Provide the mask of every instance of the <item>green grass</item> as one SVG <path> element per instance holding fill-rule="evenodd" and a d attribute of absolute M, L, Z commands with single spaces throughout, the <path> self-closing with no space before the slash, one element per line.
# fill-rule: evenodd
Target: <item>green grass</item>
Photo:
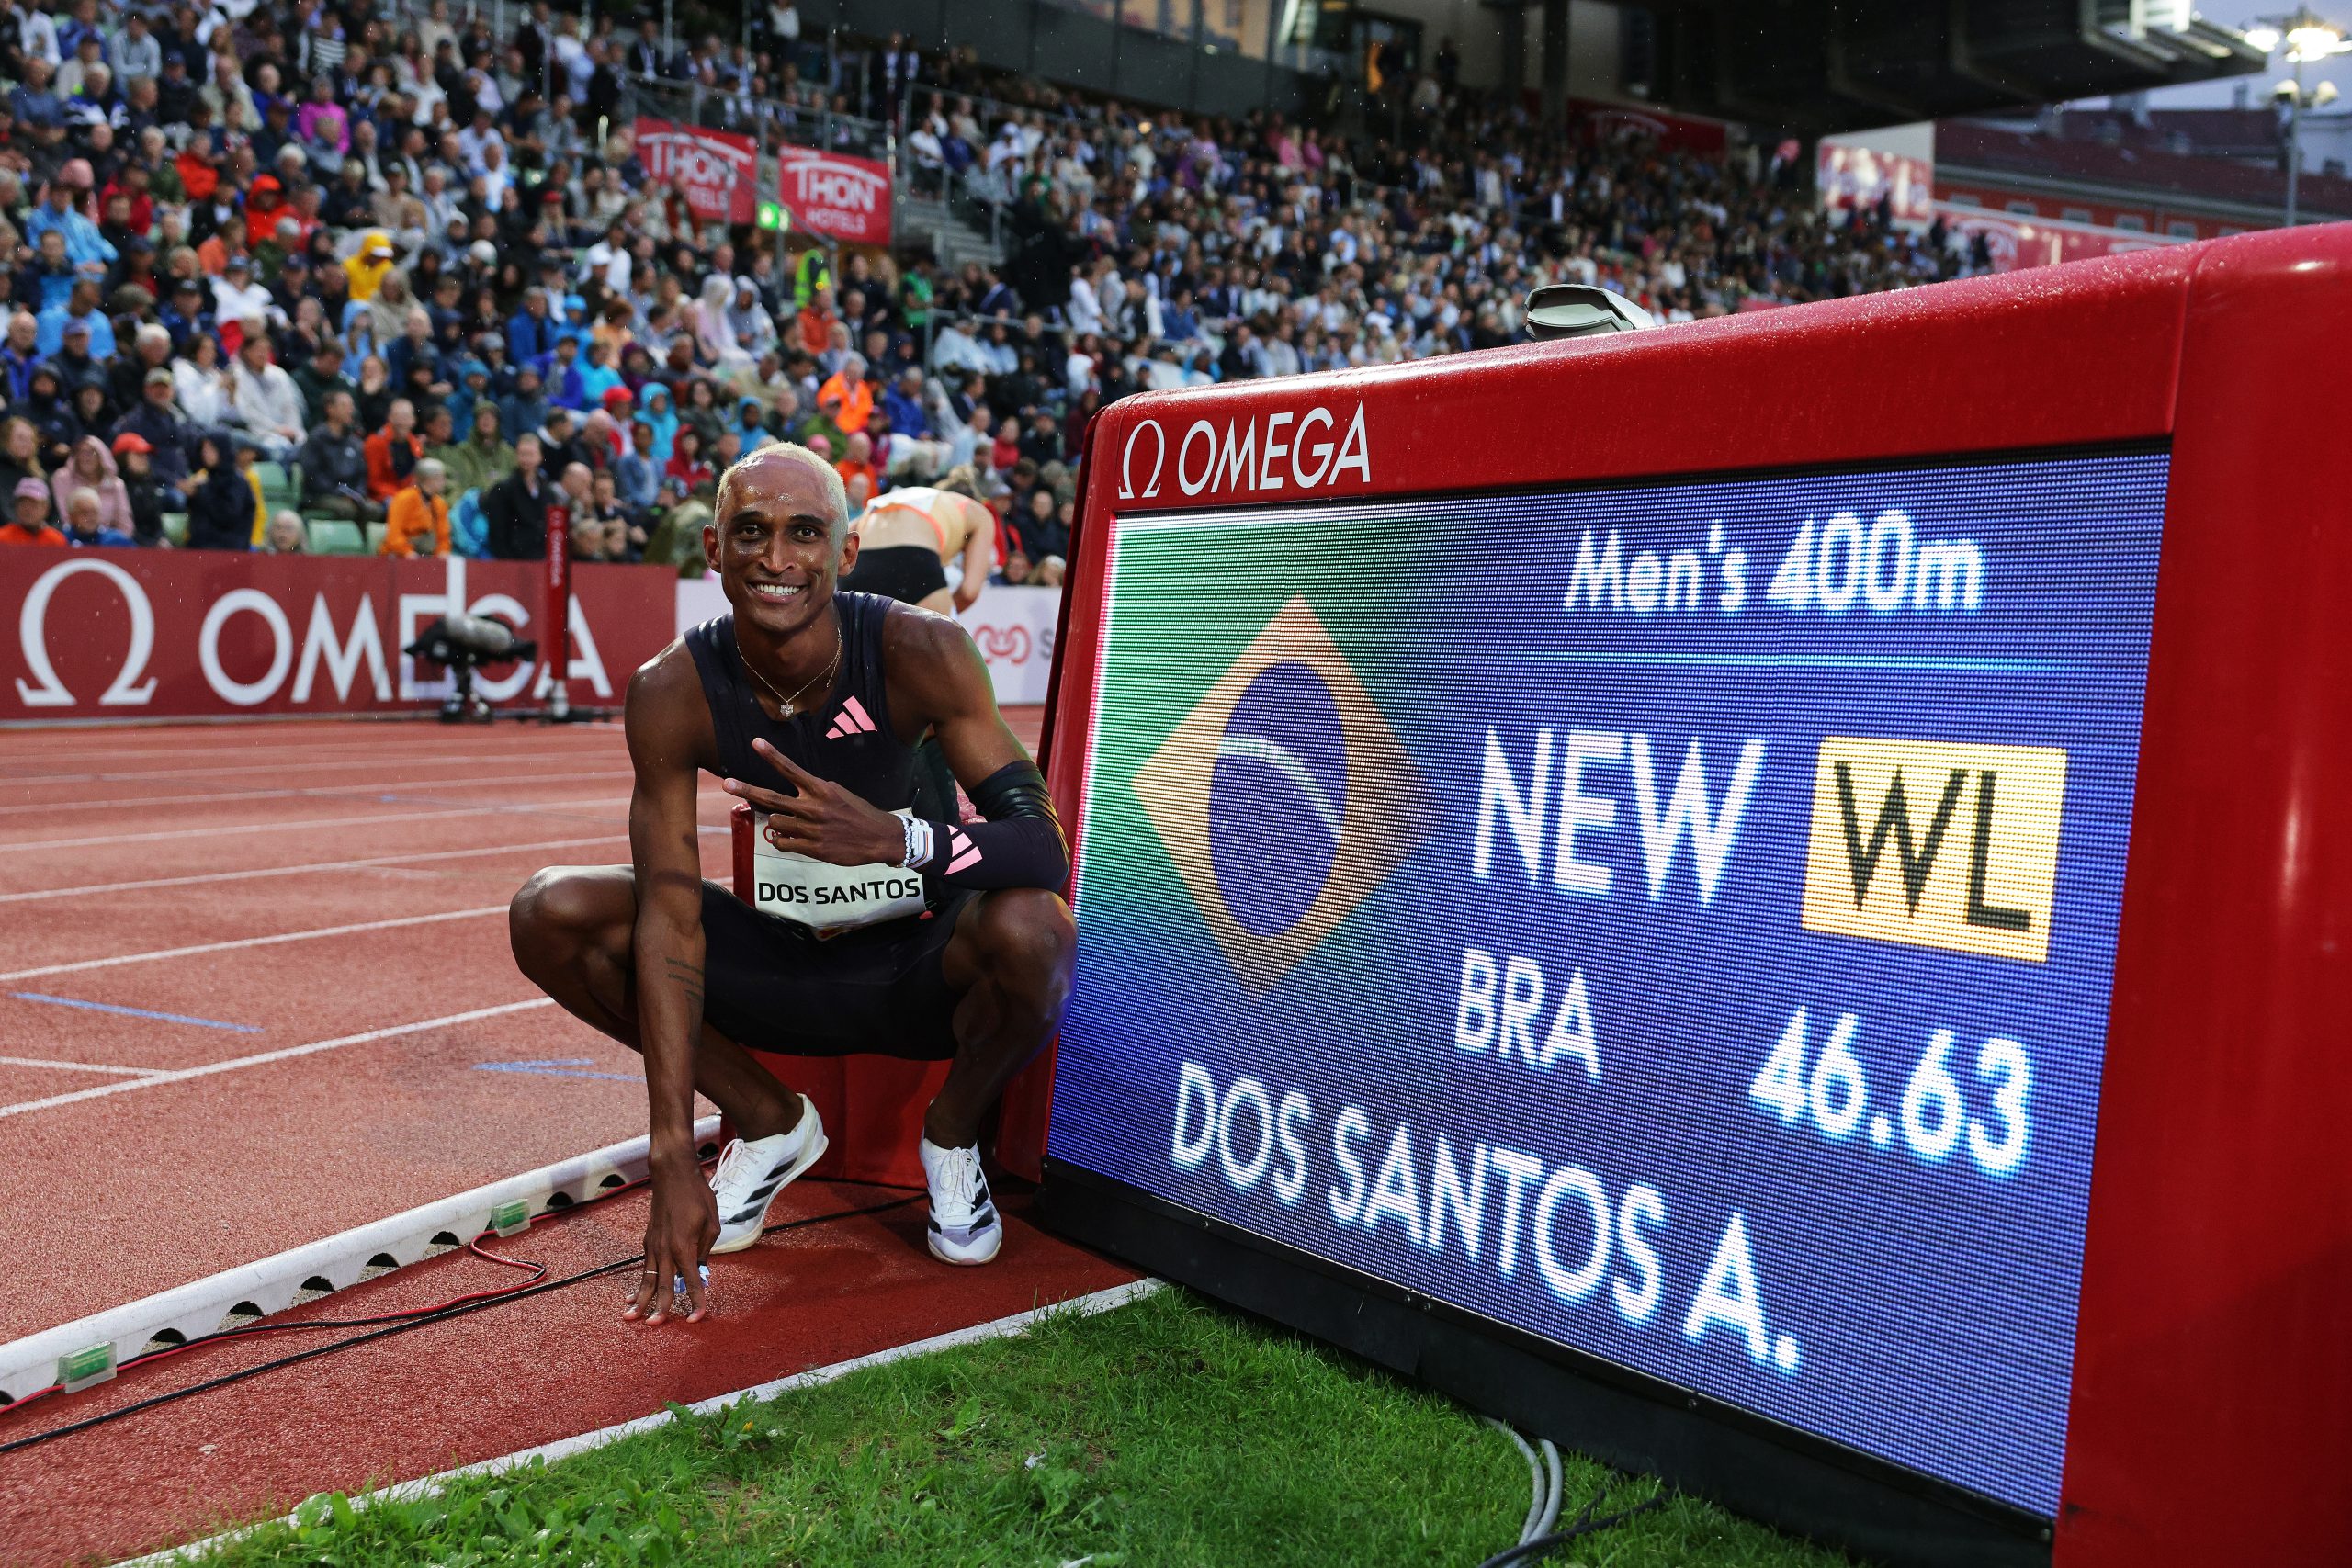
<path fill-rule="evenodd" d="M 828 1385 L 678 1422 L 571 1460 L 458 1483 L 435 1498 L 354 1509 L 341 1495 L 310 1498 L 292 1525 L 267 1525 L 212 1559 L 226 1568 L 282 1564 L 464 1568 L 515 1563 L 1057 1565 L 1091 1557 L 1090 1568 L 1234 1564 L 1448 1564 L 1469 1568 L 1514 1541 L 1530 1498 L 1527 1465 L 1511 1443 L 1458 1405 L 1330 1350 L 1172 1289 L 1109 1314 L 1050 1317 L 1026 1338 L 989 1342 L 870 1369 Z M 1842 1560 L 1692 1499 L 1668 1495 L 1663 1506 L 1551 1559 L 1590 1568 L 1825 1568 Z M 1569 1461 L 1568 1513 L 1608 1477 L 1600 1466 Z M 1653 1482 L 1622 1483 L 1609 1507 L 1648 1497 Z"/>

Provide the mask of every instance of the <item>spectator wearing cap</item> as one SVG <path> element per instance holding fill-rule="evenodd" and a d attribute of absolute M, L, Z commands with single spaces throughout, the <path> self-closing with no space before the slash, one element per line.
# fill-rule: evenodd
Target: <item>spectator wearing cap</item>
<path fill-rule="evenodd" d="M 285 325 L 284 314 L 266 286 L 256 280 L 252 258 L 242 254 L 227 257 L 223 275 L 212 281 L 215 318 L 222 326 L 224 344 L 233 352 L 242 344 L 242 336 L 230 332 L 259 331 L 266 337 L 269 322 Z"/>
<path fill-rule="evenodd" d="M 83 335 L 79 353 L 94 362 L 101 363 L 112 359 L 117 345 L 112 324 L 98 308 L 98 286 L 87 277 L 77 280 L 64 303 L 40 312 L 37 343 L 43 356 L 54 361 L 67 349 L 67 339 L 78 331 Z"/>
<path fill-rule="evenodd" d="M 149 456 L 152 471 L 161 483 L 180 489 L 187 488 L 190 478 L 188 449 L 193 432 L 176 409 L 175 374 L 169 368 L 154 368 L 143 375 L 139 400 L 111 427 L 119 453 L 123 440 L 137 440 Z"/>
<path fill-rule="evenodd" d="M 270 342 L 264 323 L 257 319 L 249 321 L 231 369 L 232 412 L 242 419 L 247 439 L 273 461 L 286 462 L 307 437 L 301 397 L 288 372 L 271 361 Z"/>
<path fill-rule="evenodd" d="M 24 220 L 25 237 L 38 245 L 40 236 L 53 230 L 63 234 L 67 259 L 80 270 L 102 276 L 118 259 L 117 250 L 99 231 L 96 223 L 80 209 L 80 203 L 88 196 L 93 183 L 92 168 L 86 159 L 69 159 L 45 190 L 42 202 Z"/>
<path fill-rule="evenodd" d="M 113 416 L 108 401 L 105 367 L 88 353 L 88 333 L 85 326 L 68 321 L 59 350 L 47 363 L 60 376 L 63 393 L 73 408 L 82 434 L 104 426 Z"/>
<path fill-rule="evenodd" d="M 313 428 L 296 457 L 302 471 L 303 505 L 310 513 L 350 521 L 373 522 L 383 520 L 387 508 L 371 494 L 369 456 L 354 425 L 355 403 L 349 391 L 334 388 L 324 394 L 322 421 Z"/>
<path fill-rule="evenodd" d="M 306 414 L 313 425 L 324 417 L 325 399 L 334 390 L 355 391 L 355 384 L 347 374 L 348 359 L 340 339 L 329 334 L 315 349 L 307 362 L 291 373 L 303 400 Z"/>
<path fill-rule="evenodd" d="M 418 459 L 407 483 L 393 495 L 386 520 L 387 527 L 378 553 L 402 559 L 424 556 L 447 558 L 451 550 L 448 505 L 444 493 L 447 483 L 447 470 L 442 463 L 430 457 Z"/>
<path fill-rule="evenodd" d="M 130 511 L 134 542 L 141 547 L 157 547 L 166 545 L 162 521 L 164 511 L 179 509 L 183 502 L 176 491 L 169 491 L 153 468 L 152 444 L 135 433 L 124 432 L 116 436 L 110 448 L 116 459 Z"/>
<path fill-rule="evenodd" d="M 26 546 L 62 547 L 68 543 L 63 533 L 49 522 L 51 493 L 49 487 L 40 479 L 28 478 L 17 482 L 12 499 L 12 513 L 9 523 L 0 526 L 0 546 Z"/>

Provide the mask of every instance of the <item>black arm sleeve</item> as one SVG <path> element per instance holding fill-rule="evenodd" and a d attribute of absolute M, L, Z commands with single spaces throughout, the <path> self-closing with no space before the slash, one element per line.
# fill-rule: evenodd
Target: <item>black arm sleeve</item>
<path fill-rule="evenodd" d="M 923 869 L 950 889 L 1037 887 L 1061 892 L 1070 874 L 1068 846 L 1042 774 L 1034 762 L 1024 760 L 1007 765 L 970 790 L 971 798 L 988 820 L 972 823 L 932 822 L 933 853 Z"/>

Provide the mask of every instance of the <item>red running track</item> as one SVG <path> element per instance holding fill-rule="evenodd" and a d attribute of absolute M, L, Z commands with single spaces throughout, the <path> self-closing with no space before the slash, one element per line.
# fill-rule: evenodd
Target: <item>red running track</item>
<path fill-rule="evenodd" d="M 0 1340 L 14 1338 L 644 1131 L 638 1058 L 558 1011 L 513 969 L 501 917 L 513 890 L 539 865 L 624 859 L 628 769 L 617 727 L 447 728 L 427 724 L 323 724 L 9 733 L 0 755 L 0 1276 L 30 1284 L 0 1299 Z M 0 1458 L 0 1540 L 8 1562 L 58 1562 L 134 1552 L 326 1489 L 423 1474 L 1123 1281 L 1132 1275 L 1018 1224 L 992 1269 L 951 1271 L 922 1253 L 919 1207 L 781 1235 L 718 1269 L 723 1310 L 710 1325 L 648 1332 L 617 1322 L 617 1283 L 605 1279 L 438 1325 Z M 0 1419 L 2 1442 L 297 1348 L 265 1341 L 202 1349 Z M 642 1201 L 632 1194 L 502 1244 L 563 1274 L 638 1250 Z M 506 1271 L 455 1253 L 322 1301 L 311 1313 L 339 1318 L 493 1286 Z M 726 877 L 728 796 L 705 784 L 706 871 Z M 892 1196 L 871 1188 L 806 1184 L 793 1213 L 820 1213 Z M 1036 710 L 1008 714 L 1034 745 Z"/>

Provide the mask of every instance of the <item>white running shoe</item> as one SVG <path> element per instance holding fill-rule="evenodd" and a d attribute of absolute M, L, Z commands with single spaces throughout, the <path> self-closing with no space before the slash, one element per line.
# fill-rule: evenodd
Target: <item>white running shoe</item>
<path fill-rule="evenodd" d="M 788 1132 L 756 1140 L 733 1139 L 725 1149 L 710 1179 L 720 1218 L 720 1234 L 710 1250 L 714 1254 L 735 1252 L 753 1246 L 761 1236 L 768 1211 L 781 1190 L 824 1155 L 829 1145 L 814 1105 L 802 1095 L 800 1118 Z"/>
<path fill-rule="evenodd" d="M 933 1256 L 950 1264 L 978 1266 L 996 1258 L 1002 1240 L 1002 1226 L 992 1201 L 977 1147 L 941 1148 L 925 1137 L 918 1149 L 928 1179 L 930 1208 L 926 1244 Z"/>

